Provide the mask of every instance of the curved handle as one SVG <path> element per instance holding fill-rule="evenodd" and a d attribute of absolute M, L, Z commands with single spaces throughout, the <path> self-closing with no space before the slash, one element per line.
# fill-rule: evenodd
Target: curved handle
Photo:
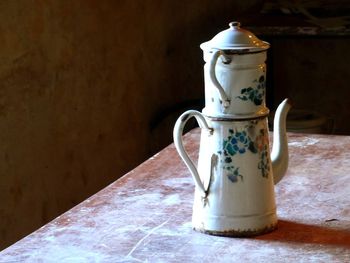
<path fill-rule="evenodd" d="M 218 89 L 224 108 L 225 108 L 229 107 L 230 103 L 230 100 L 224 90 L 220 83 L 218 81 L 216 77 L 215 70 L 216 64 L 219 57 L 222 53 L 223 52 L 219 50 L 215 50 L 213 54 L 210 61 L 209 62 L 209 75 L 210 79 L 215 87 Z"/>
<path fill-rule="evenodd" d="M 213 133 L 213 129 L 209 127 L 205 119 L 201 113 L 194 110 L 190 110 L 183 113 L 178 119 L 175 124 L 173 133 L 174 143 L 177 150 L 180 156 L 190 171 L 194 180 L 196 186 L 200 190 L 202 197 L 206 197 L 208 193 L 203 184 L 200 178 L 198 171 L 193 162 L 189 157 L 185 149 L 184 149 L 182 137 L 184 127 L 190 118 L 195 117 L 200 127 L 206 129 L 211 134 Z"/>

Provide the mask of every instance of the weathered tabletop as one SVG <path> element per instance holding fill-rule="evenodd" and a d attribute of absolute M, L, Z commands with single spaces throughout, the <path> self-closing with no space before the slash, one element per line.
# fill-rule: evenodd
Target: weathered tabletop
<path fill-rule="evenodd" d="M 234 238 L 211 236 L 196 232 L 191 229 L 191 214 L 194 185 L 188 171 L 177 155 L 173 144 L 103 190 L 0 253 L 0 262 L 350 262 L 350 136 L 336 136 L 289 134 L 290 164 L 286 177 L 275 187 L 278 208 L 279 228 L 274 232 L 253 238 Z M 195 159 L 199 140 L 199 130 L 195 130 L 186 135 L 185 145 Z"/>

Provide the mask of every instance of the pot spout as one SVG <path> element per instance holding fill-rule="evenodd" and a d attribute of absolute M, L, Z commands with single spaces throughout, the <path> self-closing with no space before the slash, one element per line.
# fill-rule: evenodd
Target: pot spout
<path fill-rule="evenodd" d="M 283 177 L 288 167 L 288 161 L 289 157 L 288 150 L 288 146 L 286 130 L 286 118 L 289 111 L 291 107 L 291 103 L 290 99 L 285 99 L 278 107 L 275 114 L 274 121 L 273 144 L 271 156 L 273 174 L 274 178 L 274 183 L 277 184 Z"/>

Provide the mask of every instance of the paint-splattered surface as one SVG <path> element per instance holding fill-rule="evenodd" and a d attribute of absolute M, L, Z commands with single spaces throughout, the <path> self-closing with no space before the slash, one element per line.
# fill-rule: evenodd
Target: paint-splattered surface
<path fill-rule="evenodd" d="M 350 136 L 338 136 L 289 134 L 290 164 L 286 177 L 276 186 L 276 197 L 278 206 L 279 228 L 272 233 L 253 238 L 232 238 L 211 236 L 195 232 L 191 228 L 191 214 L 194 185 L 189 173 L 171 145 L 108 187 L 43 227 L 0 253 L 0 262 L 350 262 Z M 194 159 L 198 147 L 199 129 L 186 135 L 186 147 Z"/>

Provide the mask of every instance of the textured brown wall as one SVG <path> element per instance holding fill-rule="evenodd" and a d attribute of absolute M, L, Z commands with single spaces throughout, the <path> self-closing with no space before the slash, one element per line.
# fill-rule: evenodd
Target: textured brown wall
<path fill-rule="evenodd" d="M 153 136 L 150 131 L 149 122 L 158 110 L 185 100 L 202 97 L 202 59 L 198 44 L 206 40 L 230 21 L 235 14 L 252 7 L 256 1 L 246 1 L 238 6 L 232 1 L 160 1 L 48 0 L 0 1 L 0 201 L 0 248 L 6 246 L 30 232 L 113 181 L 145 159 L 154 151 L 170 142 L 171 134 Z M 150 139 L 162 141 L 154 144 Z"/>
<path fill-rule="evenodd" d="M 334 126 L 332 132 L 338 134 L 350 134 L 350 112 L 349 108 L 350 104 L 350 91 L 348 78 L 350 71 L 348 64 L 350 60 L 350 54 L 349 50 L 350 42 L 350 37 L 302 37 L 304 38 L 275 39 L 271 41 L 272 47 L 270 54 L 273 65 L 273 72 L 270 77 L 273 79 L 275 90 L 275 101 L 278 102 L 287 97 L 293 98 L 293 108 L 305 109 L 318 112 L 333 120 Z"/>

